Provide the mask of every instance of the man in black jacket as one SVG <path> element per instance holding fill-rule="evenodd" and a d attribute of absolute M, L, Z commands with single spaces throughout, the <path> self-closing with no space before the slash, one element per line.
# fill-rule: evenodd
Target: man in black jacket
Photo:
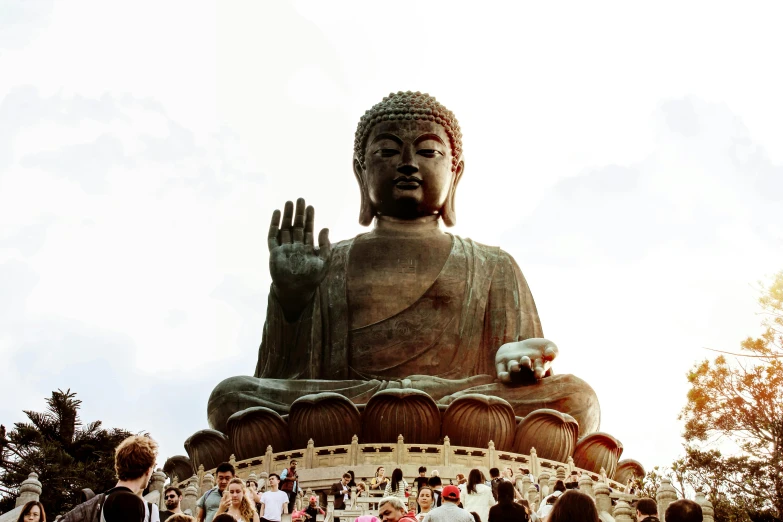
<path fill-rule="evenodd" d="M 350 499 L 350 489 L 348 485 L 351 479 L 351 475 L 348 473 L 344 473 L 341 481 L 332 485 L 330 494 L 334 495 L 334 510 L 341 510 L 345 509 L 346 501 Z M 335 517 L 333 521 L 339 522 L 339 517 Z"/>

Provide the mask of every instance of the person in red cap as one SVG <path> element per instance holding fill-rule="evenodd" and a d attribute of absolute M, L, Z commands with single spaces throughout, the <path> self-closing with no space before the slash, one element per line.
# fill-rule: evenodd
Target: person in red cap
<path fill-rule="evenodd" d="M 404 503 L 399 497 L 393 496 L 388 496 L 381 499 L 379 503 L 379 517 L 382 522 L 417 522 L 416 514 L 412 511 L 406 513 L 406 508 Z"/>
<path fill-rule="evenodd" d="M 449 485 L 442 489 L 442 505 L 432 510 L 427 517 L 427 522 L 474 522 L 473 516 L 467 511 L 461 508 L 457 505 L 460 500 L 460 490 L 455 486 Z"/>

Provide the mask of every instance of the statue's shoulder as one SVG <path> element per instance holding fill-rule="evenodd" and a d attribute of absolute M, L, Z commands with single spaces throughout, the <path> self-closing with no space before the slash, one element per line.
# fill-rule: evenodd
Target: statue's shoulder
<path fill-rule="evenodd" d="M 465 238 L 455 235 L 455 241 L 458 241 L 473 251 L 475 255 L 495 260 L 497 262 L 514 262 L 513 258 L 510 254 L 503 250 L 498 246 L 487 245 L 473 240 L 469 238 Z"/>
<path fill-rule="evenodd" d="M 350 249 L 350 248 L 353 243 L 355 238 L 351 238 L 344 240 L 342 240 L 332 245 L 332 249 L 333 253 L 343 253 Z"/>

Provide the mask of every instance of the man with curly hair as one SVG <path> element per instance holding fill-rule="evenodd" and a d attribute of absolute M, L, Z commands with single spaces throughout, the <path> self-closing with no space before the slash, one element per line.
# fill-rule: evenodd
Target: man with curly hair
<path fill-rule="evenodd" d="M 98 522 L 102 517 L 107 522 L 111 522 L 109 512 L 102 513 L 102 507 L 113 505 L 114 497 L 126 496 L 130 494 L 140 497 L 147 486 L 154 471 L 158 454 L 158 444 L 147 435 L 133 435 L 122 441 L 115 450 L 115 469 L 118 480 L 115 487 L 104 493 L 99 494 L 90 500 L 79 505 L 63 517 L 62 522 Z M 159 522 L 159 514 L 157 506 L 142 501 L 144 505 L 144 521 Z"/>

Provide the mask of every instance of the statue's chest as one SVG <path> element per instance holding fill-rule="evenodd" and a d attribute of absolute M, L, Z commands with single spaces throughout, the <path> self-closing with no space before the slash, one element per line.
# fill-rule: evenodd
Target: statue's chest
<path fill-rule="evenodd" d="M 406 309 L 416 302 L 435 282 L 449 256 L 451 248 L 451 239 L 446 235 L 445 240 L 438 241 L 404 240 L 393 238 L 376 238 L 369 240 L 355 242 L 351 249 L 347 270 L 347 292 L 351 330 L 384 320 Z"/>

